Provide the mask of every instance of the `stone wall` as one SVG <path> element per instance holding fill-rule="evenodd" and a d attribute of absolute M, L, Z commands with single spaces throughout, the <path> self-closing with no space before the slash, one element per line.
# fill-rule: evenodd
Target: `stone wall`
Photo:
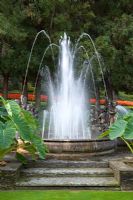
<path fill-rule="evenodd" d="M 23 164 L 19 163 L 17 161 L 15 162 L 9 162 L 5 165 L 7 166 L 0 166 L 0 189 L 11 189 L 15 188 L 15 184 L 18 178 L 19 178 L 20 170 L 20 169 L 22 165 Z"/>

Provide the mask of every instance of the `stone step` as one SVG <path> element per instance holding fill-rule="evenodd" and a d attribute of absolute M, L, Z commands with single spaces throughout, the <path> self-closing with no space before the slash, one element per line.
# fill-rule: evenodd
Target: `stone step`
<path fill-rule="evenodd" d="M 108 161 L 94 161 L 90 160 L 84 161 L 78 161 L 62 160 L 38 160 L 36 161 L 29 161 L 25 167 L 28 168 L 32 168 L 34 166 L 36 168 L 43 168 L 41 167 L 50 168 L 68 168 L 70 167 L 75 168 L 73 167 L 78 168 L 82 168 L 86 167 L 91 168 L 105 168 L 109 167 L 109 165 Z"/>
<path fill-rule="evenodd" d="M 110 176 L 114 176 L 113 171 L 109 168 L 55 168 L 57 169 L 51 168 L 27 168 L 29 169 L 25 169 L 21 170 L 21 176 L 26 177 L 57 177 L 64 176 L 62 177 L 68 176 L 72 177 L 73 176 L 80 176 L 78 177 L 84 176 L 95 177 L 93 176 L 103 177 Z"/>
<path fill-rule="evenodd" d="M 74 177 L 53 177 L 45 178 L 43 177 L 39 178 L 34 177 L 30 178 L 24 178 L 16 182 L 16 187 L 17 189 L 21 189 L 26 188 L 26 189 L 30 188 L 35 189 L 52 188 L 50 189 L 59 188 L 88 188 L 86 187 L 94 188 L 98 187 L 105 188 L 111 188 L 115 187 L 118 188 L 119 186 L 119 185 L 115 178 L 111 177 Z"/>

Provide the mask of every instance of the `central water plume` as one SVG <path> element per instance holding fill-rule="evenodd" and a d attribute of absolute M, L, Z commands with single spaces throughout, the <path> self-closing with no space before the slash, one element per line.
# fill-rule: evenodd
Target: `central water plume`
<path fill-rule="evenodd" d="M 90 130 L 88 127 L 88 118 L 89 118 L 88 114 L 87 101 L 85 93 L 84 79 L 83 76 L 79 75 L 78 77 L 74 75 L 74 66 L 75 54 L 72 47 L 71 48 L 70 39 L 64 33 L 64 37 L 60 40 L 60 52 L 59 56 L 58 67 L 56 77 L 56 81 L 52 82 L 50 77 L 49 85 L 50 91 L 50 101 L 49 124 L 49 128 L 48 132 L 47 139 L 70 140 L 73 140 L 78 139 L 76 140 L 85 139 L 90 139 Z"/>

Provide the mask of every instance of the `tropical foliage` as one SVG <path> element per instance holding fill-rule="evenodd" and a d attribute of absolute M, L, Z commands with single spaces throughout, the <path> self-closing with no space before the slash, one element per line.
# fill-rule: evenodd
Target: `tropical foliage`
<path fill-rule="evenodd" d="M 37 121 L 32 115 L 32 114 L 27 111 L 23 109 L 14 101 L 8 100 L 4 100 L 1 96 L 0 98 L 1 102 L 3 106 L 0 110 L 0 159 L 3 159 L 6 154 L 12 151 L 16 151 L 17 153 L 16 155 L 18 159 L 22 161 L 23 162 L 25 162 L 25 159 L 23 155 L 17 150 L 20 146 L 20 140 L 21 142 L 21 148 L 25 149 L 27 151 L 31 154 L 34 159 L 37 152 L 39 156 L 43 160 L 45 156 L 45 148 L 44 143 L 41 139 L 38 134 L 39 132 L 39 125 Z"/>
<path fill-rule="evenodd" d="M 104 137 L 109 136 L 110 139 L 113 140 L 118 139 L 116 138 L 121 138 L 127 145 L 133 154 L 133 113 L 130 113 L 122 117 L 118 117 L 118 119 L 111 125 L 109 129 L 100 135 L 100 138 Z"/>

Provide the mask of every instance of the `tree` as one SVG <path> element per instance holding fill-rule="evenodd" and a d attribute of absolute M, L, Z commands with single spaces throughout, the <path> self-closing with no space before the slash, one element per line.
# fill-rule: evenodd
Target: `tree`
<path fill-rule="evenodd" d="M 132 78 L 133 74 L 132 65 L 132 60 L 131 55 L 133 46 L 132 42 L 133 38 L 133 22 L 132 24 L 133 18 L 132 12 L 133 6 L 133 2 L 130 0 L 125 1 L 121 0 L 117 2 L 113 0 L 109 1 L 99 0 L 101 1 L 94 1 L 94 4 L 92 5 L 94 12 L 96 16 L 95 21 L 95 25 L 97 25 L 97 28 L 95 29 L 96 39 L 96 44 L 98 48 L 98 50 L 101 54 L 105 62 L 106 70 L 105 79 L 108 84 L 109 93 L 110 91 L 112 94 L 114 89 L 117 94 L 119 90 L 133 91 L 132 90 L 132 83 L 133 85 Z"/>
<path fill-rule="evenodd" d="M 16 66 L 15 59 L 14 61 L 15 54 L 14 56 L 15 51 L 15 47 L 16 43 L 22 41 L 26 38 L 27 34 L 23 29 L 21 26 L 21 22 L 24 18 L 24 16 L 22 12 L 20 12 L 20 4 L 17 2 L 16 1 L 12 2 L 10 0 L 0 1 L 0 40 L 1 44 L 0 55 L 1 58 L 0 67 L 3 78 L 3 93 L 5 98 L 7 98 L 8 88 L 8 81 L 11 73 L 13 73 Z"/>
<path fill-rule="evenodd" d="M 28 58 L 33 41 L 37 32 L 43 29 L 50 35 L 51 41 L 57 44 L 61 35 L 66 31 L 73 41 L 83 32 L 89 33 L 96 44 L 96 46 L 105 63 L 103 69 L 105 73 L 105 81 L 107 85 L 108 95 L 111 99 L 113 96 L 114 90 L 117 94 L 119 90 L 126 90 L 130 92 L 132 91 L 132 77 L 133 73 L 132 66 L 133 62 L 132 58 L 133 40 L 133 13 L 132 15 L 133 4 L 132 0 L 121 0 L 117 2 L 113 0 L 109 1 L 101 0 L 98 1 L 94 0 L 85 1 L 77 0 L 55 0 L 51 1 L 47 0 L 23 0 L 19 1 L 1 0 L 0 5 L 0 40 L 1 44 L 0 51 L 0 55 L 1 59 L 0 64 L 1 73 L 4 78 L 3 89 L 6 97 L 7 96 L 8 86 L 8 81 L 10 77 L 17 74 L 18 80 L 23 83 L 23 81 L 25 74 Z M 26 82 L 30 81 L 35 82 L 36 77 L 40 61 L 42 57 L 43 53 L 49 42 L 47 38 L 41 34 L 37 39 L 29 67 L 28 74 Z M 45 56 L 42 67 L 46 65 L 50 66 L 50 72 L 54 75 L 55 68 L 50 49 Z M 88 39 L 84 40 L 81 40 L 81 44 L 85 46 L 91 57 L 94 52 Z M 40 90 L 40 80 L 37 89 Z M 82 57 L 86 59 L 85 53 Z M 54 48 L 55 56 L 56 58 L 56 51 Z M 35 94 L 40 94 L 37 90 Z M 99 76 L 99 70 L 96 75 Z M 27 93 L 25 86 L 25 94 Z"/>

